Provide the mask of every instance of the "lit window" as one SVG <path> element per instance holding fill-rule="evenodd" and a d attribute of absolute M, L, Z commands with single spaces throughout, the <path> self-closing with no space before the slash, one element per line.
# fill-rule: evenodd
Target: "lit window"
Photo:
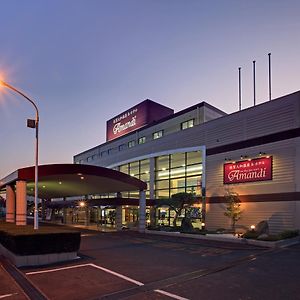
<path fill-rule="evenodd" d="M 128 148 L 134 147 L 135 145 L 135 140 L 131 140 L 133 141 L 129 141 L 128 144 Z"/>
<path fill-rule="evenodd" d="M 142 137 L 138 139 L 138 144 L 144 144 L 146 141 L 146 137 Z"/>
<path fill-rule="evenodd" d="M 192 128 L 194 125 L 194 119 L 191 119 L 182 123 L 181 124 L 181 130 L 188 129 L 188 128 Z"/>
<path fill-rule="evenodd" d="M 163 130 L 159 130 L 161 131 L 154 132 L 153 135 L 153 139 L 157 139 L 162 137 L 163 135 Z"/>

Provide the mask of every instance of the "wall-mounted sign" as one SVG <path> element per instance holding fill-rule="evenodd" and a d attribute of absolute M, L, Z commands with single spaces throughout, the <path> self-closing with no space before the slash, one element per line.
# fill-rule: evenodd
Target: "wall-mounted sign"
<path fill-rule="evenodd" d="M 239 161 L 234 163 L 224 163 L 224 184 L 229 184 L 242 183 L 262 181 L 272 180 L 272 155 L 267 157 L 255 158 L 255 159 Z"/>
<path fill-rule="evenodd" d="M 133 107 L 115 117 L 107 121 L 107 133 L 106 140 L 109 141 L 126 134 L 130 132 L 138 129 L 154 121 L 156 121 L 174 113 L 174 111 L 167 107 L 150 100 L 146 100 Z"/>

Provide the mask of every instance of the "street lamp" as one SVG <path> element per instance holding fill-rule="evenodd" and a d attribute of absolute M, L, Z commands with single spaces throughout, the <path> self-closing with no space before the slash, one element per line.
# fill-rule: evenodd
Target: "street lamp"
<path fill-rule="evenodd" d="M 38 138 L 39 112 L 37 106 L 34 102 L 33 100 L 32 100 L 23 93 L 18 90 L 4 81 L 0 80 L 0 85 L 1 85 L 10 89 L 22 96 L 31 103 L 34 107 L 36 112 L 36 116 L 35 120 L 32 120 L 28 119 L 27 122 L 27 127 L 34 128 L 36 129 L 36 134 L 35 153 L 35 181 L 34 212 L 34 229 L 38 229 L 39 225 L 38 224 Z"/>

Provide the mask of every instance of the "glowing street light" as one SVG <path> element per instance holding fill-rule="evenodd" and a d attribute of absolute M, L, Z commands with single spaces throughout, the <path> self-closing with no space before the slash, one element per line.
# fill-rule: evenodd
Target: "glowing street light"
<path fill-rule="evenodd" d="M 34 106 L 36 112 L 36 116 L 35 120 L 28 119 L 27 122 L 27 127 L 36 129 L 36 135 L 35 154 L 35 186 L 34 207 L 34 229 L 38 229 L 39 225 L 38 224 L 38 137 L 39 117 L 39 113 L 36 103 L 27 96 L 26 95 L 7 83 L 1 80 L 0 81 L 0 87 L 1 85 L 12 90 L 22 96 Z"/>

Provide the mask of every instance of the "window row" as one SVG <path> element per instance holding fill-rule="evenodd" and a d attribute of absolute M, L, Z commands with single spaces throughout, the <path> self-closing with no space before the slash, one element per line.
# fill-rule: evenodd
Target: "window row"
<path fill-rule="evenodd" d="M 154 194 L 156 199 L 168 199 L 172 197 L 172 195 L 179 193 L 184 193 L 184 192 L 188 193 L 192 193 L 196 195 L 197 196 L 201 196 L 202 192 L 201 191 L 201 187 L 199 186 L 191 186 L 189 187 L 175 188 L 159 190 L 155 190 Z"/>
<path fill-rule="evenodd" d="M 122 144 L 117 147 L 110 149 L 102 151 L 100 154 L 97 154 L 87 157 L 86 162 L 90 162 L 98 158 L 99 157 L 104 157 L 119 152 L 117 151 L 122 151 L 128 148 L 132 148 L 132 147 L 136 146 L 136 140 L 131 140 L 126 144 Z M 181 130 L 186 130 L 184 129 L 192 128 L 194 125 L 194 119 L 191 119 L 184 122 L 182 122 L 180 126 Z M 152 138 L 153 140 L 161 138 L 164 134 L 164 130 L 160 130 L 152 134 Z M 141 137 L 137 140 L 137 144 L 142 144 L 146 143 L 146 137 L 144 136 L 142 137 Z M 83 158 L 76 163 L 83 164 L 84 162 Z"/>

